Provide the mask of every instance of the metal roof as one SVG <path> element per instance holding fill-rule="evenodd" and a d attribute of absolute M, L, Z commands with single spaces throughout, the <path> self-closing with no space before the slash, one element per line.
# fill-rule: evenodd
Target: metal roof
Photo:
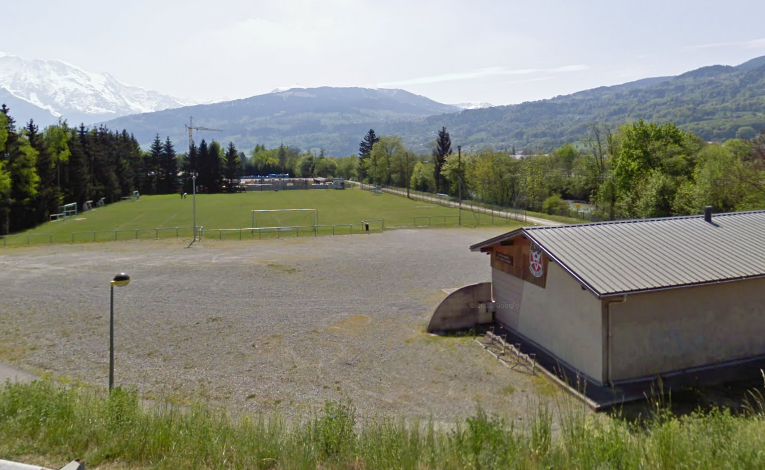
<path fill-rule="evenodd" d="M 765 276 L 765 211 L 713 214 L 711 223 L 704 221 L 704 215 L 572 225 L 557 227 L 531 227 L 519 229 L 472 246 L 473 251 L 522 235 L 537 243 L 548 255 L 597 296 L 604 297 L 655 290 L 747 279 Z"/>

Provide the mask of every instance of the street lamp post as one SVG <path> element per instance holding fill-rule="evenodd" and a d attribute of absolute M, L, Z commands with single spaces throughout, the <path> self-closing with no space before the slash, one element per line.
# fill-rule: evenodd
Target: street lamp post
<path fill-rule="evenodd" d="M 461 215 L 462 201 L 461 197 L 462 191 L 462 186 L 461 163 L 461 145 L 458 145 L 458 197 L 459 201 L 458 212 L 458 225 L 462 226 L 461 225 Z"/>
<path fill-rule="evenodd" d="M 195 194 L 196 194 L 195 187 L 196 173 L 195 171 L 192 175 L 193 187 L 193 197 L 192 195 L 193 201 L 193 231 L 194 237 L 192 243 L 197 240 L 197 230 L 196 215 Z"/>
<path fill-rule="evenodd" d="M 115 276 L 111 282 L 111 293 L 110 326 L 109 367 L 109 393 L 113 389 L 114 377 L 114 301 L 114 286 L 120 287 L 125 286 L 130 282 L 130 276 L 124 273 L 120 273 Z"/>

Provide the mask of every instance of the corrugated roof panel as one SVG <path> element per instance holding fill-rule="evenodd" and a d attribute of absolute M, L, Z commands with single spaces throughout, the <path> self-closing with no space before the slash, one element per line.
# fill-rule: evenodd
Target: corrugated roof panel
<path fill-rule="evenodd" d="M 540 245 L 569 270 L 586 283 L 600 296 L 678 286 L 707 283 L 765 275 L 765 211 L 713 214 L 712 223 L 705 222 L 703 216 L 682 217 L 550 227 L 535 227 L 523 229 L 527 236 Z M 487 246 L 486 241 L 471 248 Z"/>

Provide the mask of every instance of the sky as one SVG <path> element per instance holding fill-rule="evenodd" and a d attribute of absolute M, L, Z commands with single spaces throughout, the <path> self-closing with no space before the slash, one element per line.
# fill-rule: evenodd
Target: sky
<path fill-rule="evenodd" d="M 765 54 L 765 1 L 674 0 L 629 2 L 598 0 L 472 0 L 468 1 L 260 0 L 133 0 L 129 1 L 39 0 L 31 3 L 0 0 L 0 51 L 25 58 L 60 59 L 94 72 L 107 72 L 123 82 L 198 102 L 249 97 L 287 86 L 346 86 L 400 88 L 447 104 L 481 100 L 498 105 L 543 99 L 601 86 L 613 85 L 648 77 L 675 75 L 710 64 L 736 65 Z"/>

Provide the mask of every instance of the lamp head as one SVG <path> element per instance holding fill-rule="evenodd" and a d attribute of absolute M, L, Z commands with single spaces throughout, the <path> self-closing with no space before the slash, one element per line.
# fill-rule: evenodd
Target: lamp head
<path fill-rule="evenodd" d="M 124 273 L 120 273 L 115 276 L 111 282 L 112 286 L 119 286 L 117 287 L 126 286 L 130 281 L 130 276 Z"/>

